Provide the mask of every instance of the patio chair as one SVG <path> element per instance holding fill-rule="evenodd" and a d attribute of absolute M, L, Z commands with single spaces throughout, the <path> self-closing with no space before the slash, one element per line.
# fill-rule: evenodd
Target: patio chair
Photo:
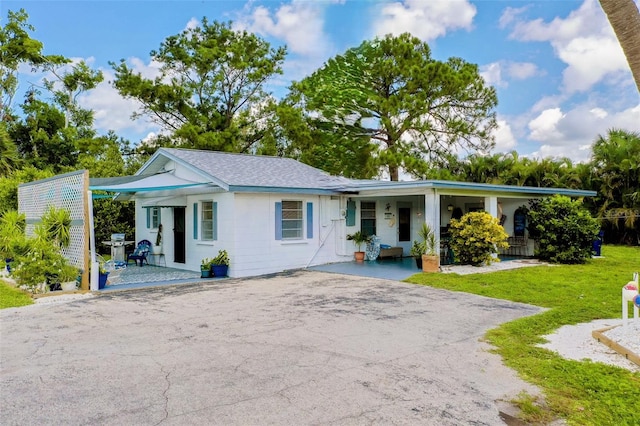
<path fill-rule="evenodd" d="M 143 267 L 142 266 L 145 261 L 149 264 L 147 257 L 149 253 L 151 246 L 151 242 L 147 240 L 141 240 L 138 244 L 136 248 L 133 253 L 127 255 L 127 266 L 130 260 L 134 260 L 137 266 L 139 260 L 140 262 L 139 266 Z"/>

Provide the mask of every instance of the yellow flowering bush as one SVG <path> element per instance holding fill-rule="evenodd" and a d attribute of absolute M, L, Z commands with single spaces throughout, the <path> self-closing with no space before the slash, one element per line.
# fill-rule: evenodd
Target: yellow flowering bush
<path fill-rule="evenodd" d="M 498 219 L 485 212 L 471 212 L 464 215 L 459 220 L 453 219 L 451 221 L 450 231 L 451 235 L 450 246 L 454 253 L 456 261 L 462 264 L 469 264 L 479 266 L 483 264 L 489 264 L 493 261 L 497 261 L 497 258 L 492 257 L 492 254 L 497 253 L 499 249 L 504 249 L 508 248 L 507 240 L 508 236 L 504 229 L 499 223 Z"/>

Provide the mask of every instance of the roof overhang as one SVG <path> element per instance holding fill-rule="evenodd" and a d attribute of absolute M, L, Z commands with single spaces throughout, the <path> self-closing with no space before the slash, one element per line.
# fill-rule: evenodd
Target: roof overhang
<path fill-rule="evenodd" d="M 196 182 L 183 179 L 176 176 L 170 173 L 158 173 L 160 174 L 129 176 L 123 177 L 91 179 L 89 189 L 93 191 L 105 191 L 113 193 L 141 193 L 156 191 L 167 191 L 209 185 L 207 182 Z"/>
<path fill-rule="evenodd" d="M 527 196 L 531 197 L 540 196 L 563 195 L 571 197 L 592 197 L 597 195 L 597 192 L 593 191 L 558 188 L 549 188 L 503 185 L 499 185 L 452 181 L 426 180 L 428 181 L 404 181 L 400 182 L 380 181 L 355 181 L 353 186 L 349 187 L 349 190 L 356 191 L 362 195 L 369 195 L 382 194 L 389 195 L 393 193 L 410 194 L 408 193 L 419 194 L 428 189 L 434 189 L 441 194 L 475 194 L 486 194 L 510 196 Z"/>

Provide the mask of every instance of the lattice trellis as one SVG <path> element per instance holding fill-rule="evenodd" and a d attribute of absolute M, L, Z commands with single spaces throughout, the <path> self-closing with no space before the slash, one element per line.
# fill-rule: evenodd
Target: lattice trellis
<path fill-rule="evenodd" d="M 88 236 L 86 219 L 88 215 L 87 195 L 89 175 L 87 171 L 78 171 L 20 185 L 18 189 L 18 210 L 26 215 L 26 235 L 33 235 L 36 225 L 40 223 L 43 215 L 49 207 L 63 208 L 69 211 L 72 220 L 70 229 L 71 241 L 69 246 L 62 249 L 62 253 L 75 267 L 82 268 L 87 275 L 88 259 Z"/>

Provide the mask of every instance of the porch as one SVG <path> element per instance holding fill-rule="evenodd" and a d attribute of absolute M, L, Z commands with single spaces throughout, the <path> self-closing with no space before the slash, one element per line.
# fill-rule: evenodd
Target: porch
<path fill-rule="evenodd" d="M 100 291 L 104 292 L 140 288 L 184 284 L 208 281 L 220 280 L 225 278 L 209 278 L 205 279 L 201 278 L 199 272 L 185 270 L 152 265 L 146 265 L 142 267 L 131 265 L 127 267 L 110 272 L 106 287 Z"/>
<path fill-rule="evenodd" d="M 383 279 L 398 281 L 402 281 L 415 274 L 423 272 L 416 265 L 414 257 L 404 257 L 393 259 L 380 259 L 371 261 L 357 262 L 353 261 L 327 264 L 310 267 L 307 269 L 316 271 Z M 441 269 L 442 273 L 453 273 L 462 275 L 491 272 L 502 270 L 514 269 L 524 267 L 537 266 L 543 264 L 539 261 L 528 257 L 514 256 L 504 256 L 500 255 L 500 262 L 495 262 L 490 265 L 477 267 L 478 266 L 451 264 L 441 264 Z"/>

